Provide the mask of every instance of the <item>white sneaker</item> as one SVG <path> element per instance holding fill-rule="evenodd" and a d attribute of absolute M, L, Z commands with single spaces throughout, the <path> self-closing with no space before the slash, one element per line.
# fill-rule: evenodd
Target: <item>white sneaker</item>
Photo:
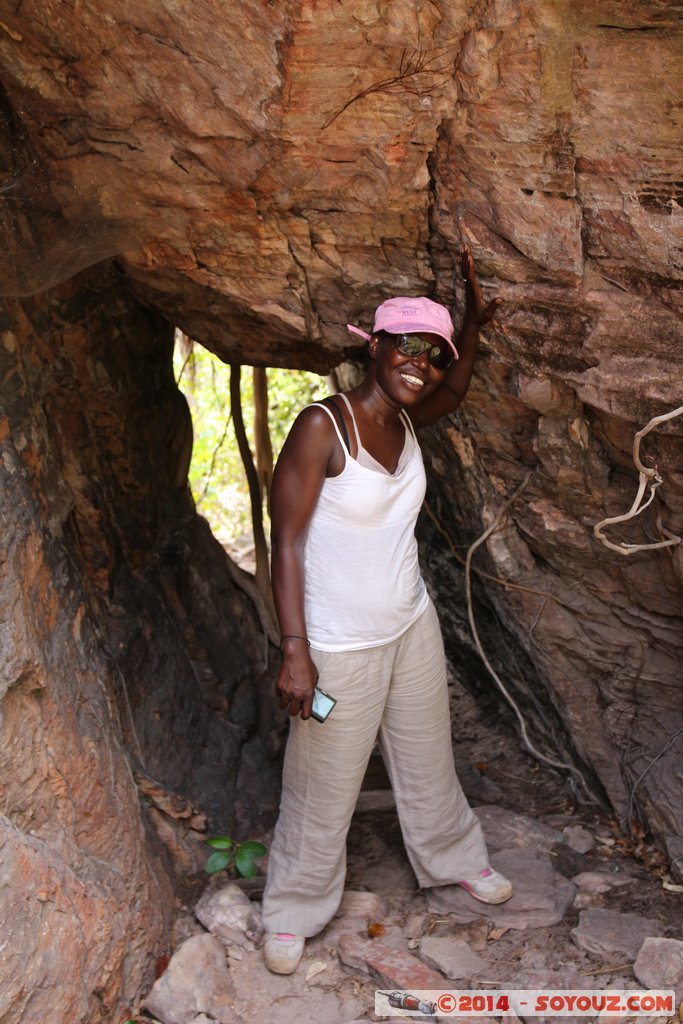
<path fill-rule="evenodd" d="M 295 972 L 302 958 L 305 941 L 304 937 L 289 933 L 268 933 L 263 949 L 265 965 L 273 973 L 287 975 Z"/>
<path fill-rule="evenodd" d="M 513 894 L 512 885 L 508 879 L 491 867 L 486 867 L 475 876 L 457 883 L 468 891 L 471 896 L 480 901 L 487 904 L 498 904 L 509 900 Z"/>

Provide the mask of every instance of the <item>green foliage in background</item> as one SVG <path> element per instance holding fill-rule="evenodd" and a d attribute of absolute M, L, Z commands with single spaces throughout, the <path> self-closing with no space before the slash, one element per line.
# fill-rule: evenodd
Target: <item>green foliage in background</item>
<path fill-rule="evenodd" d="M 198 511 L 208 519 L 214 533 L 223 544 L 240 549 L 248 547 L 252 532 L 248 487 L 237 445 L 231 417 L 229 390 L 230 368 L 202 346 L 192 342 L 190 352 L 177 341 L 174 356 L 174 368 L 176 379 L 189 404 L 193 422 L 194 440 L 190 477 L 190 485 Z M 269 368 L 267 372 L 269 396 L 269 419 L 271 440 L 275 459 L 298 412 L 306 405 L 329 394 L 325 378 L 303 371 Z M 253 453 L 253 397 L 251 367 L 242 369 L 242 403 L 244 419 Z M 266 534 L 270 533 L 266 515 Z"/>

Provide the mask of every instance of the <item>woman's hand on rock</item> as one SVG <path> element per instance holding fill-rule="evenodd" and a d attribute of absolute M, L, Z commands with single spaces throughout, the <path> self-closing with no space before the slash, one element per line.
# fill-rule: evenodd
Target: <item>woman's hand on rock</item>
<path fill-rule="evenodd" d="M 497 298 L 485 304 L 480 284 L 477 276 L 474 258 L 468 245 L 464 245 L 461 252 L 461 269 L 466 289 L 466 304 L 464 322 L 481 327 L 488 323 L 493 319 L 502 300 Z"/>

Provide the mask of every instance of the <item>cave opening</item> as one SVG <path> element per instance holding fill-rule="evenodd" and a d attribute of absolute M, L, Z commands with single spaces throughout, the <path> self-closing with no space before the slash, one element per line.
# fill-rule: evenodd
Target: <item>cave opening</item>
<path fill-rule="evenodd" d="M 254 538 L 248 482 L 236 437 L 230 398 L 230 366 L 205 347 L 189 339 L 176 329 L 173 361 L 176 382 L 189 404 L 193 426 L 192 456 L 188 476 L 195 507 L 209 522 L 214 534 L 238 564 L 254 572 Z M 240 402 L 248 445 L 260 484 L 265 536 L 269 541 L 269 490 L 273 467 L 286 436 L 296 416 L 306 405 L 324 398 L 330 392 L 331 378 L 303 370 L 245 365 L 241 377 Z"/>

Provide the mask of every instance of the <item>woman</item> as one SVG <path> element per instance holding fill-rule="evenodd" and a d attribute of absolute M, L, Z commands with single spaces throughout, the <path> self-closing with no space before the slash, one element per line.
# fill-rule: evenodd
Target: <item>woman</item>
<path fill-rule="evenodd" d="M 466 312 L 456 351 L 451 318 L 446 308 L 425 298 L 392 298 L 378 308 L 369 341 L 370 369 L 359 387 L 306 408 L 295 421 L 278 461 L 272 488 L 272 572 L 283 659 L 277 682 L 280 706 L 289 708 L 291 724 L 284 765 L 281 809 L 270 854 L 263 910 L 266 966 L 275 973 L 292 974 L 301 959 L 305 938 L 317 934 L 336 913 L 343 893 L 347 832 L 370 754 L 377 738 L 392 782 L 407 852 L 421 887 L 457 883 L 486 904 L 503 902 L 513 894 L 510 883 L 490 867 L 481 829 L 463 794 L 454 772 L 443 645 L 436 614 L 420 574 L 414 528 L 425 490 L 425 473 L 413 428 L 429 425 L 458 407 L 469 386 L 480 327 L 492 319 L 499 300 L 484 305 L 469 248 L 463 249 L 461 263 L 467 294 Z M 310 717 L 316 684 L 337 702 L 323 724 Z"/>

